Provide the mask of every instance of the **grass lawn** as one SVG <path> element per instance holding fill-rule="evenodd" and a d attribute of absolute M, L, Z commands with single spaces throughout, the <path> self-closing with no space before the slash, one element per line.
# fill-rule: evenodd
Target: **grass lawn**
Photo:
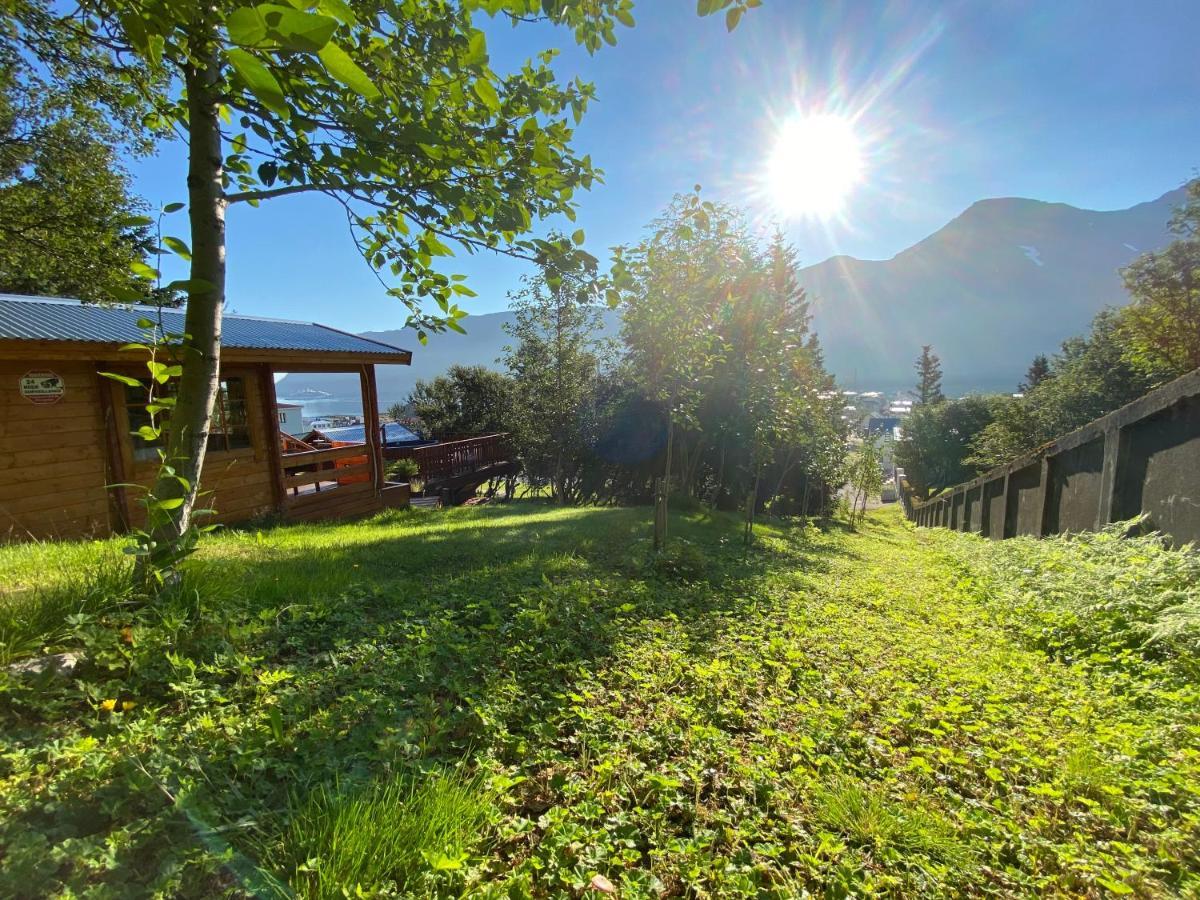
<path fill-rule="evenodd" d="M 765 523 L 751 552 L 742 550 L 738 520 L 696 513 L 672 518 L 672 550 L 656 561 L 649 552 L 649 509 L 560 509 L 520 502 L 509 506 L 386 515 L 367 522 L 220 534 L 207 541 L 171 598 L 141 610 L 121 598 L 119 544 L 0 548 L 0 634 L 11 657 L 81 645 L 88 658 L 71 680 L 0 674 L 0 896 L 161 895 L 567 896 L 613 889 L 621 896 L 972 895 L 1167 896 L 1200 894 L 1200 686 L 1186 613 L 1196 611 L 1196 586 L 1175 557 L 1134 544 L 1111 570 L 1151 572 L 1128 588 L 1093 561 L 1113 551 L 1058 542 L 986 542 L 972 536 L 914 529 L 890 509 L 874 513 L 857 533 Z M 1091 583 L 1100 591 L 1174 590 L 1183 600 L 1145 612 L 1153 624 L 1133 622 L 1125 607 L 1076 603 Z"/>

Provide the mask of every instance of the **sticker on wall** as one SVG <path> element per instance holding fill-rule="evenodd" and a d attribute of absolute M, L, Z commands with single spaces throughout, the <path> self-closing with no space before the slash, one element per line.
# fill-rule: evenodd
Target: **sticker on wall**
<path fill-rule="evenodd" d="M 20 377 L 20 394 L 32 403 L 41 405 L 46 404 L 53 404 L 59 401 L 65 394 L 65 383 L 61 376 L 50 370 L 31 370 Z"/>

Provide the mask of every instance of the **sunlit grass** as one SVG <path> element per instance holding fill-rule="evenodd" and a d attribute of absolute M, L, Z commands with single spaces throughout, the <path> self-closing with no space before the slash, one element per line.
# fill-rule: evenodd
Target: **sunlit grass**
<path fill-rule="evenodd" d="M 413 784 L 397 778 L 356 787 L 320 786 L 305 798 L 295 800 L 283 838 L 271 861 L 288 876 L 298 896 L 308 898 L 340 898 L 348 896 L 375 896 L 392 892 L 418 893 L 425 873 L 464 868 L 472 851 L 481 850 L 481 836 L 490 812 L 480 784 L 451 776 L 437 775 Z"/>
<path fill-rule="evenodd" d="M 1200 884 L 1191 849 L 1198 842 L 1200 689 L 1175 659 L 1123 636 L 1110 652 L 1064 652 L 1085 624 L 1062 573 L 1130 569 L 1122 548 L 1069 542 L 1023 547 L 910 527 L 892 511 L 872 513 L 858 530 L 767 520 L 747 550 L 738 517 L 676 508 L 666 553 L 651 552 L 649 509 L 563 509 L 536 501 L 471 509 L 389 513 L 364 521 L 218 533 L 205 541 L 170 595 L 150 606 L 117 605 L 53 636 L 59 647 L 85 646 L 90 658 L 71 680 L 4 679 L 0 720 L 0 895 L 84 895 L 95 891 L 201 897 L 277 884 L 300 896 L 581 896 L 600 875 L 625 896 L 1095 896 L 1129 889 L 1142 896 L 1190 895 Z M 0 561 L 28 598 L 75 583 L 46 550 L 4 549 Z M 1180 584 L 1186 562 L 1149 555 L 1140 575 L 1115 575 L 1107 589 L 1131 611 L 1144 588 Z M 1033 567 L 1023 590 L 1049 589 L 1030 610 L 996 591 L 992 575 Z M 72 566 L 119 555 L 116 543 L 62 547 Z"/>

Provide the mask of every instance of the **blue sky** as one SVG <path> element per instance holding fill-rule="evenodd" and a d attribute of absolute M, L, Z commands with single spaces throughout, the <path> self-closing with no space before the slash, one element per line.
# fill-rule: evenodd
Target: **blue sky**
<path fill-rule="evenodd" d="M 576 146 L 605 170 L 605 183 L 579 197 L 588 250 L 605 259 L 612 244 L 632 242 L 672 195 L 700 182 L 707 197 L 735 202 L 765 227 L 774 212 L 761 176 L 780 121 L 797 112 L 829 110 L 853 116 L 866 153 L 865 175 L 836 221 L 783 220 L 782 224 L 807 265 L 839 252 L 865 258 L 888 258 L 937 229 L 979 198 L 1021 196 L 1099 209 L 1123 208 L 1156 197 L 1191 177 L 1200 163 L 1200 67 L 1195 60 L 1200 8 L 1196 1 L 1012 0 L 959 2 L 766 0 L 730 35 L 719 17 L 697 18 L 693 0 L 637 0 L 635 29 L 620 29 L 618 45 L 590 57 L 570 44 L 568 33 L 546 28 L 497 28 L 489 42 L 494 66 L 504 70 L 549 45 L 563 48 L 556 67 L 563 79 L 579 75 L 596 84 L 599 97 L 577 131 Z M 389 299 L 358 255 L 337 205 L 322 197 L 292 197 L 231 211 L 228 224 L 229 308 L 247 314 L 310 319 L 355 331 L 401 327 L 405 316 L 399 302 Z M 466 307 L 477 314 L 503 309 L 525 265 L 505 258 L 460 256 L 445 262 L 446 272 L 464 272 L 479 296 Z M 167 145 L 156 157 L 131 163 L 136 189 L 153 205 L 185 199 L 183 147 Z"/>

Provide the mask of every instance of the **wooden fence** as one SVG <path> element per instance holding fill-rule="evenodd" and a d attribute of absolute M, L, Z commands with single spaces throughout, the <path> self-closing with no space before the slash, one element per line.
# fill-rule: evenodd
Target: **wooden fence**
<path fill-rule="evenodd" d="M 385 457 L 390 460 L 412 458 L 417 462 L 420 477 L 427 481 L 469 474 L 497 465 L 511 461 L 512 457 L 508 433 L 499 433 L 444 442 L 432 445 L 407 448 L 385 448 Z"/>
<path fill-rule="evenodd" d="M 1100 529 L 1108 523 L 1146 514 L 1149 527 L 1167 534 L 1176 544 L 1200 541 L 1200 368 L 1122 408 L 974 480 L 956 486 L 923 503 L 902 495 L 907 516 L 919 525 L 969 531 L 998 539 L 1021 535 L 1039 536 Z"/>

